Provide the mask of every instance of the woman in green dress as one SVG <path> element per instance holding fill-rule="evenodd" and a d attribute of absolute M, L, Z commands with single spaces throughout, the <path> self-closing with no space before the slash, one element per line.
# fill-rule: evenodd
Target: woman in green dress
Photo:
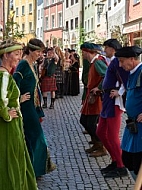
<path fill-rule="evenodd" d="M 33 64 L 39 57 L 45 47 L 42 41 L 38 39 L 34 38 L 29 40 L 29 42 L 25 51 L 25 55 L 21 61 L 19 63 L 13 76 L 20 90 L 21 95 L 25 94 L 25 97 L 29 97 L 29 100 L 21 103 L 21 111 L 23 116 L 24 128 L 25 137 L 32 164 L 33 166 L 36 177 L 39 177 L 55 169 L 55 166 L 51 161 L 48 148 L 39 119 L 40 105 L 38 94 L 38 78 L 34 70 Z M 38 109 L 38 114 L 37 111 L 37 107 Z"/>
<path fill-rule="evenodd" d="M 11 69 L 15 67 L 19 61 L 21 57 L 21 52 L 22 46 L 17 43 L 10 40 L 6 40 L 0 44 L 0 57 L 1 61 L 0 70 L 0 138 L 1 142 L 0 151 L 0 190 L 37 190 L 36 180 L 33 168 L 30 159 L 26 145 L 25 139 L 23 131 L 23 125 L 22 116 L 20 111 L 19 98 L 19 90 L 13 78 L 10 73 Z"/>

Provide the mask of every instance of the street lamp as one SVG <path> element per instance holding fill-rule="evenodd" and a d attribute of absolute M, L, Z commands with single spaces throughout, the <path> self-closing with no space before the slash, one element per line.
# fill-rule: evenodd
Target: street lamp
<path fill-rule="evenodd" d="M 98 3 L 94 6 L 97 6 L 97 13 L 100 17 L 100 15 L 103 11 L 104 4 L 100 3 Z"/>

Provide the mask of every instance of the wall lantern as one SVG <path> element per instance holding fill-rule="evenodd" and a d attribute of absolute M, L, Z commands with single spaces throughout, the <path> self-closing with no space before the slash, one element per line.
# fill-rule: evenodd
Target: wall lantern
<path fill-rule="evenodd" d="M 97 6 L 97 13 L 100 17 L 100 15 L 103 11 L 104 4 L 98 3 L 94 6 Z"/>

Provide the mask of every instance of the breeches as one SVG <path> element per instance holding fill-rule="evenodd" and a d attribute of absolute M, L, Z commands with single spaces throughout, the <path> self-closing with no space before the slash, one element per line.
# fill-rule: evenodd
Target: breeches
<path fill-rule="evenodd" d="M 87 131 L 91 137 L 95 137 L 97 141 L 98 140 L 99 140 L 97 136 L 96 135 L 96 130 L 98 121 L 99 115 L 87 115 L 81 114 L 80 121 L 80 122 L 85 129 L 86 131 L 87 129 Z"/>

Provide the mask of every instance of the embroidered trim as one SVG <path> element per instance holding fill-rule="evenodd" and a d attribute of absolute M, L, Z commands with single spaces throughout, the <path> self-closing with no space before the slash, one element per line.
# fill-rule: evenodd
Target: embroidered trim
<path fill-rule="evenodd" d="M 18 71 L 14 72 L 17 73 L 21 76 L 22 80 L 23 78 L 22 72 L 21 74 L 19 71 Z"/>

